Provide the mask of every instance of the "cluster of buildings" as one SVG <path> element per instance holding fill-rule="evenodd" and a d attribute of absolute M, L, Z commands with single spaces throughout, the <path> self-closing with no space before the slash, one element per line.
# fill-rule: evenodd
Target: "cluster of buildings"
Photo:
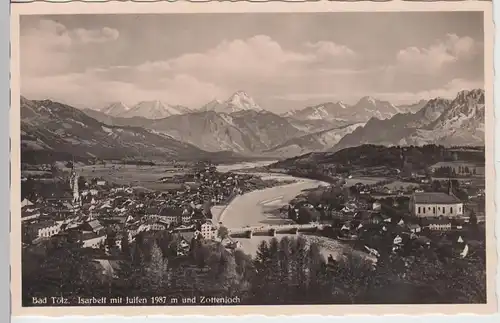
<path fill-rule="evenodd" d="M 213 166 L 198 167 L 191 173 L 186 175 L 183 181 L 185 185 L 180 189 L 158 192 L 119 186 L 100 179 L 84 180 L 73 170 L 67 183 L 52 185 L 22 200 L 22 215 L 23 243 L 32 244 L 65 233 L 74 233 L 86 248 L 100 248 L 105 242 L 108 236 L 112 234 L 117 247 L 121 248 L 122 240 L 127 239 L 131 243 L 140 232 L 171 230 L 187 234 L 200 235 L 207 240 L 215 239 L 217 223 L 212 224 L 211 206 L 228 203 L 232 197 L 253 189 L 273 185 L 251 175 L 239 175 L 217 172 Z"/>
<path fill-rule="evenodd" d="M 477 163 L 461 161 L 448 161 L 446 162 L 439 162 L 429 167 L 432 174 L 439 175 L 439 173 L 449 175 L 473 177 L 478 176 L 485 176 L 485 163 Z"/>
<path fill-rule="evenodd" d="M 377 256 L 380 249 L 378 243 L 371 243 L 374 237 L 388 236 L 392 239 L 382 241 L 390 244 L 394 251 L 404 248 L 408 244 L 415 248 L 430 246 L 431 237 L 441 233 L 452 234 L 459 234 L 465 231 L 469 218 L 463 202 L 453 194 L 453 183 L 449 180 L 447 192 L 433 192 L 413 191 L 409 197 L 399 196 L 398 195 L 381 199 L 375 199 L 369 194 L 364 194 L 360 191 L 352 196 L 345 202 L 340 210 L 333 210 L 324 205 L 315 205 L 303 202 L 299 205 L 290 205 L 297 215 L 307 210 L 311 214 L 316 214 L 309 217 L 315 221 L 323 215 L 323 223 L 332 225 L 334 237 L 340 240 L 351 241 L 355 244 L 361 244 L 364 250 Z"/>

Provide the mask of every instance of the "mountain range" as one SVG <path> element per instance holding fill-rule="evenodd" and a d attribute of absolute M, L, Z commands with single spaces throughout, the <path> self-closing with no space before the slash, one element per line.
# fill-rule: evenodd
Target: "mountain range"
<path fill-rule="evenodd" d="M 190 113 L 190 109 L 186 107 L 178 105 L 170 105 L 158 100 L 151 101 L 142 101 L 130 108 L 122 102 L 115 102 L 98 111 L 103 113 L 112 117 L 130 118 L 137 117 L 141 117 L 149 119 L 160 119 L 175 115 Z"/>
<path fill-rule="evenodd" d="M 389 145 L 421 145 L 434 143 L 446 146 L 461 145 L 484 145 L 485 136 L 484 131 L 485 113 L 484 90 L 475 89 L 470 91 L 465 90 L 458 93 L 455 99 L 449 100 L 438 98 L 428 101 L 421 109 L 414 113 L 399 113 L 388 119 L 371 118 L 365 125 L 344 136 L 331 150 L 334 151 L 363 144 Z"/>
<path fill-rule="evenodd" d="M 139 127 L 127 127 L 111 126 L 100 122 L 81 111 L 70 106 L 49 100 L 32 101 L 21 96 L 21 151 L 23 160 L 28 160 L 36 162 L 44 162 L 58 156 L 74 156 L 91 159 L 96 158 L 108 159 L 131 158 L 193 158 L 193 156 L 208 156 L 206 152 L 190 144 L 178 141 L 168 135 Z"/>
<path fill-rule="evenodd" d="M 279 115 L 263 109 L 246 92 L 238 91 L 225 101 L 213 101 L 197 110 L 165 104 L 160 101 L 142 102 L 130 108 L 122 103 L 115 103 L 102 110 L 78 110 L 70 106 L 48 100 L 36 101 L 21 98 L 21 123 L 23 151 L 36 151 L 63 152 L 103 158 L 144 157 L 185 158 L 192 156 L 211 156 L 215 153 L 224 152 L 249 157 L 267 157 L 286 158 L 311 152 L 334 151 L 363 144 L 396 145 L 420 145 L 430 143 L 445 145 L 484 145 L 484 90 L 477 90 L 461 91 L 454 100 L 437 98 L 404 106 L 399 106 L 369 97 L 363 97 L 355 105 L 348 105 L 341 102 L 321 104 Z"/>
<path fill-rule="evenodd" d="M 314 106 L 310 106 L 303 109 L 291 111 L 282 115 L 302 120 L 342 120 L 352 122 L 366 122 L 372 117 L 376 117 L 382 119 L 390 118 L 394 115 L 403 111 L 410 111 L 417 108 L 414 106 L 422 105 L 423 101 L 411 106 L 403 106 L 401 109 L 386 101 L 379 100 L 369 96 L 362 97 L 355 105 L 349 105 L 341 101 L 337 102 L 328 102 Z"/>

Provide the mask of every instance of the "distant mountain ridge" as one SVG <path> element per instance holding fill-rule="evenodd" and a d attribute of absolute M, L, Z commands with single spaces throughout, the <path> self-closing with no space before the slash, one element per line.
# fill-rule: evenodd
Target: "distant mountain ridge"
<path fill-rule="evenodd" d="M 189 113 L 192 111 L 189 108 L 178 105 L 170 105 L 158 100 L 153 100 L 151 101 L 142 101 L 131 107 L 121 102 L 116 102 L 109 105 L 98 111 L 112 117 L 129 118 L 140 117 L 150 119 L 159 119 L 174 115 Z"/>
<path fill-rule="evenodd" d="M 114 116 L 119 116 L 129 111 L 131 107 L 129 107 L 122 102 L 114 102 L 100 110 L 99 111 L 107 115 Z"/>
<path fill-rule="evenodd" d="M 356 129 L 363 126 L 365 123 L 355 123 L 320 131 L 313 133 L 290 139 L 285 142 L 266 151 L 268 153 L 283 156 L 294 156 L 301 155 L 312 152 L 323 151 L 325 148 L 333 146 L 347 134 L 352 133 Z"/>
<path fill-rule="evenodd" d="M 117 116 L 124 118 L 138 117 L 142 117 L 150 119 L 160 119 L 175 115 L 190 113 L 192 111 L 188 108 L 183 106 L 177 105 L 170 105 L 158 100 L 152 101 L 142 101 L 138 103 L 133 107 L 127 111 Z"/>
<path fill-rule="evenodd" d="M 341 101 L 337 102 L 330 102 L 324 103 L 314 106 L 310 106 L 303 109 L 295 110 L 283 114 L 283 116 L 295 118 L 301 120 L 314 120 L 318 119 L 335 120 L 343 120 L 351 123 L 358 122 L 365 122 L 374 117 L 382 119 L 389 118 L 402 111 L 389 102 L 376 99 L 372 97 L 366 96 L 360 99 L 355 105 L 349 105 Z"/>
<path fill-rule="evenodd" d="M 332 149 L 334 151 L 363 144 L 390 145 L 413 145 L 436 144 L 447 146 L 456 145 L 484 145 L 484 90 L 478 89 L 469 91 L 460 91 L 454 101 L 440 98 L 429 100 L 422 109 L 414 113 L 399 113 L 388 119 L 371 118 L 364 127 L 360 127 L 343 137 Z"/>
<path fill-rule="evenodd" d="M 49 159 L 61 154 L 90 158 L 112 159 L 127 158 L 164 158 L 181 159 L 199 158 L 199 156 L 208 156 L 208 153 L 192 145 L 174 139 L 168 135 L 139 127 L 122 127 L 106 125 L 92 118 L 83 112 L 70 106 L 49 100 L 31 101 L 21 96 L 21 151 L 23 160 L 32 160 Z"/>
<path fill-rule="evenodd" d="M 107 128 L 130 134 L 130 138 L 122 138 L 117 145 L 127 152 L 128 140 L 139 148 L 140 154 L 148 155 L 146 146 L 156 151 L 155 144 L 141 143 L 132 133 L 140 133 L 154 141 L 158 141 L 158 136 L 163 138 L 158 147 L 175 146 L 177 150 L 170 155 L 186 155 L 178 145 L 182 143 L 203 153 L 232 152 L 243 155 L 256 157 L 260 156 L 284 158 L 309 152 L 336 151 L 349 147 L 370 144 L 390 146 L 397 145 L 420 145 L 427 144 L 450 145 L 484 145 L 484 90 L 461 91 L 454 100 L 437 98 L 409 105 L 399 106 L 367 96 L 350 106 L 341 102 L 326 103 L 279 115 L 263 109 L 243 91 L 238 91 L 226 101 L 215 101 L 199 110 L 192 110 L 178 106 L 169 106 L 159 101 L 143 102 L 131 108 L 121 104 L 113 104 L 107 111 L 115 111 L 119 116 L 113 116 L 97 110 L 84 110 L 87 117 Z M 36 129 L 43 132 L 47 130 L 80 138 L 76 142 L 92 142 L 92 134 L 81 133 L 77 135 L 68 129 L 78 129 L 76 125 L 65 123 L 61 117 L 45 129 Z M 39 115 L 43 110 L 41 102 L 53 102 L 45 104 L 54 107 L 65 106 L 53 101 L 31 101 L 25 100 L 22 111 L 26 121 L 35 122 L 29 115 Z M 63 130 L 51 129 L 56 126 L 56 121 L 63 125 Z M 151 118 L 140 116 L 146 110 Z M 38 109 L 27 109 L 34 104 Z M 102 136 L 99 129 L 95 136 Z"/>
<path fill-rule="evenodd" d="M 413 145 L 420 145 L 437 142 L 445 146 L 462 145 L 474 146 L 485 144 L 485 94 L 483 89 L 476 89 L 461 91 L 440 116 L 433 122 L 426 127 L 420 129 L 403 140 L 400 144 Z"/>

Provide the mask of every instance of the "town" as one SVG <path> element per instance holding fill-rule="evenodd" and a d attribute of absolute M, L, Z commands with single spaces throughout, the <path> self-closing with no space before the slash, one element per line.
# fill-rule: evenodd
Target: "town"
<path fill-rule="evenodd" d="M 307 166 L 280 168 L 275 164 L 264 167 L 269 172 L 279 174 L 288 172 L 295 174 L 280 180 L 260 177 L 264 169 L 220 172 L 211 162 L 197 162 L 183 168 L 183 173 L 172 176 L 159 176 L 158 182 L 178 184 L 160 191 L 137 186 L 117 184 L 105 177 L 82 177 L 72 161 L 67 163 L 66 171 L 57 171 L 57 180 L 26 175 L 21 182 L 25 188 L 22 201 L 23 262 L 27 277 L 36 277 L 37 264 L 47 251 L 61 244 L 76 254 L 84 252 L 84 256 L 101 278 L 116 283 L 122 279 L 133 280 L 134 274 L 153 283 L 148 273 L 138 274 L 130 269 L 130 263 L 140 266 L 154 266 L 154 272 L 165 272 L 166 260 L 169 267 L 168 289 L 170 297 L 198 295 L 199 284 L 218 290 L 223 285 L 216 274 L 208 274 L 214 268 L 226 268 L 233 258 L 236 263 L 239 280 L 258 281 L 252 270 L 254 263 L 271 249 L 278 233 L 293 232 L 299 240 L 282 238 L 280 243 L 298 243 L 316 241 L 318 247 L 331 251 L 326 260 L 327 269 L 333 276 L 352 253 L 372 262 L 372 270 L 388 264 L 394 271 L 399 265 L 403 273 L 416 266 L 419 258 L 433 253 L 440 259 L 457 259 L 481 266 L 485 259 L 485 227 L 484 164 L 471 162 L 454 157 L 452 161 L 440 161 L 408 170 L 408 162 L 403 162 L 400 167 L 360 167 L 356 165 L 317 164 L 312 174 Z M 225 227 L 219 216 L 236 197 L 260 190 L 279 188 L 305 177 L 320 178 L 328 183 L 304 190 L 278 209 L 279 225 Z M 239 242 L 243 239 L 252 240 L 253 235 L 270 237 L 259 245 L 257 254 L 248 257 L 248 250 Z M 170 275 L 198 277 L 190 283 L 177 284 L 185 279 Z M 129 282 L 124 288 L 140 291 L 141 287 Z M 119 286 L 112 292 L 101 296 L 121 296 Z M 49 171 L 54 166 L 25 166 Z M 148 294 L 139 294 L 135 296 L 154 296 L 156 291 L 148 290 Z M 349 285 L 342 292 L 348 294 L 353 287 Z M 241 287 L 247 294 L 252 287 Z M 211 296 L 226 296 L 219 291 Z M 153 172 L 146 166 L 141 166 L 147 172 Z M 32 169 L 24 174 L 37 174 Z M 112 170 L 120 166 L 109 166 Z"/>
<path fill-rule="evenodd" d="M 22 185 L 31 186 L 21 203 L 22 213 L 23 246 L 27 249 L 34 249 L 50 240 L 64 238 L 70 235 L 81 243 L 82 248 L 94 249 L 97 257 L 113 258 L 109 255 L 119 253 L 125 244 L 133 243 L 140 233 L 142 237 L 166 231 L 177 234 L 177 256 L 187 255 L 191 244 L 191 239 L 199 236 L 206 241 L 210 241 L 218 237 L 218 222 L 211 212 L 211 207 L 226 205 L 237 195 L 253 190 L 275 186 L 277 182 L 269 179 L 262 180 L 256 176 L 244 174 L 218 173 L 212 164 L 196 163 L 186 174 L 175 177 L 172 181 L 181 182 L 181 186 L 163 192 L 141 189 L 119 185 L 99 178 L 82 178 L 73 167 L 65 180 L 37 185 L 37 178 L 25 178 Z M 230 249 L 235 247 L 233 241 L 225 241 Z"/>
<path fill-rule="evenodd" d="M 341 176 L 337 171 L 348 166 L 326 164 L 318 167 L 312 172 L 291 166 L 292 173 L 329 180 L 330 186 L 309 190 L 291 201 L 286 211 L 289 218 L 300 223 L 320 222 L 325 228 L 321 234 L 345 242 L 376 257 L 383 255 L 396 255 L 405 261 L 426 250 L 432 249 L 444 257 L 471 258 L 484 257 L 485 247 L 485 168 L 484 163 L 460 160 L 454 155 L 451 161 L 441 161 L 413 171 L 409 170 L 403 159 L 400 167 L 374 167 L 357 172 L 341 170 Z"/>

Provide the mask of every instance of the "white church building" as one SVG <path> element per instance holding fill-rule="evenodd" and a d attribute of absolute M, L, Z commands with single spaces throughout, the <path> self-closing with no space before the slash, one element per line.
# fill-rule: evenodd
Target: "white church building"
<path fill-rule="evenodd" d="M 434 192 L 414 193 L 410 199 L 409 210 L 412 215 L 418 217 L 443 217 L 447 218 L 454 217 L 459 217 L 464 215 L 464 211 L 463 202 L 452 193 L 451 182 L 450 183 L 448 193 Z"/>

